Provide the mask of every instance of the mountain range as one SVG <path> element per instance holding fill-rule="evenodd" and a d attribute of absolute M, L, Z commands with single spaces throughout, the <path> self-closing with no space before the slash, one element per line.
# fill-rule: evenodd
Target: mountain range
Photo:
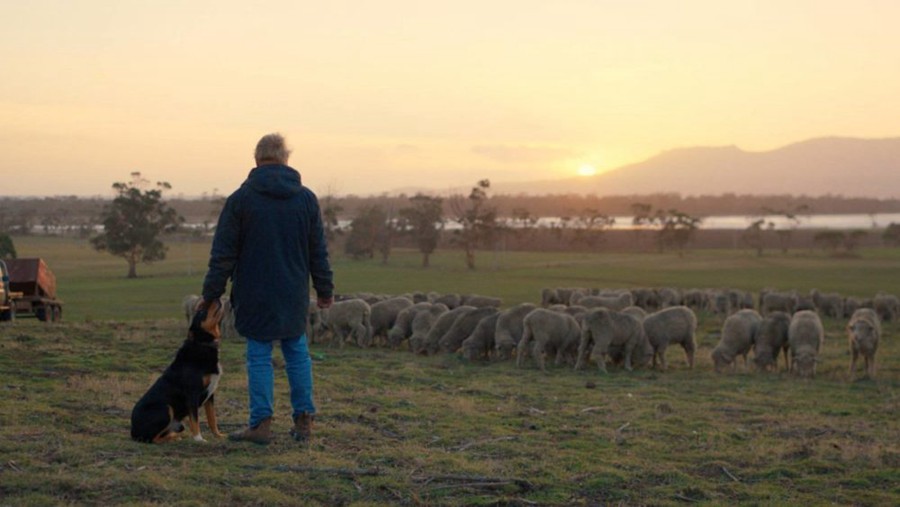
<path fill-rule="evenodd" d="M 623 166 L 597 175 L 538 181 L 516 182 L 498 182 L 492 185 L 492 192 L 502 194 L 585 194 L 608 195 L 642 195 L 658 193 L 678 193 L 684 195 L 718 195 L 727 193 L 761 195 L 789 194 L 814 196 L 837 195 L 853 197 L 900 198 L 900 138 L 868 139 L 840 137 L 822 137 L 796 143 L 769 151 L 749 152 L 735 146 L 682 148 L 665 151 L 644 161 Z"/>

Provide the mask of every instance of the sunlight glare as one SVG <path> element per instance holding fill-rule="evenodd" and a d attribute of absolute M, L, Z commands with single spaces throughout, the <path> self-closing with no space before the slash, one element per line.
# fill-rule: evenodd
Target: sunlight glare
<path fill-rule="evenodd" d="M 592 176 L 597 174 L 597 169 L 593 165 L 587 164 L 583 164 L 585 165 L 580 166 L 577 172 L 579 176 Z"/>

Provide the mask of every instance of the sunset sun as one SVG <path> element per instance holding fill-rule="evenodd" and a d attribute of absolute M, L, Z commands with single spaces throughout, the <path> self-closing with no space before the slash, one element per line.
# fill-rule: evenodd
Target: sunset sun
<path fill-rule="evenodd" d="M 584 164 L 578 168 L 577 173 L 580 176 L 592 176 L 597 174 L 597 169 L 592 165 L 588 164 Z"/>

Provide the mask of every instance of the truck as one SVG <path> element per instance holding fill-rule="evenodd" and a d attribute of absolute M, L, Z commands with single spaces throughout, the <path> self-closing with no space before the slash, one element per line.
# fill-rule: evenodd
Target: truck
<path fill-rule="evenodd" d="M 23 295 L 17 292 L 15 293 L 10 290 L 10 282 L 8 270 L 4 261 L 0 259 L 0 322 L 5 321 L 11 321 L 15 320 L 16 310 L 16 306 L 15 299 Z"/>
<path fill-rule="evenodd" d="M 5 259 L 6 268 L 8 272 L 8 287 L 12 297 L 12 312 L 15 316 L 32 315 L 41 321 L 49 322 L 58 321 L 62 318 L 62 308 L 63 302 L 57 298 L 56 290 L 57 286 L 55 276 L 44 261 L 38 258 Z"/>

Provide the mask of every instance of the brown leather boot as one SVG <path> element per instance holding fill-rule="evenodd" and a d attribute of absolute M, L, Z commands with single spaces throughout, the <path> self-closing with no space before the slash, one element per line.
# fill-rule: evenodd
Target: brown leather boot
<path fill-rule="evenodd" d="M 268 444 L 274 439 L 274 435 L 271 429 L 272 417 L 264 419 L 255 426 L 247 428 L 241 431 L 236 432 L 229 434 L 229 440 L 234 441 L 246 441 L 264 445 Z"/>
<path fill-rule="evenodd" d="M 311 435 L 314 418 L 314 414 L 302 413 L 294 418 L 294 427 L 291 429 L 290 434 L 295 440 L 308 445 Z"/>

